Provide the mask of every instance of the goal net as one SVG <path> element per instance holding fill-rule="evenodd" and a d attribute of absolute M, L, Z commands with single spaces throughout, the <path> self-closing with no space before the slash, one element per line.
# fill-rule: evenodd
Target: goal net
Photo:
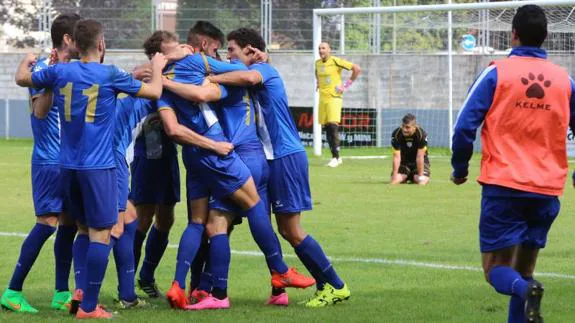
<path fill-rule="evenodd" d="M 449 4 L 438 0 L 436 5 L 414 6 L 401 6 L 414 1 L 395 1 L 398 6 L 382 6 L 393 4 L 394 1 L 373 1 L 382 7 L 314 9 L 314 43 L 315 59 L 319 58 L 317 48 L 321 40 L 330 43 L 333 55 L 341 57 L 359 65 L 362 70 L 360 77 L 343 96 L 342 145 L 350 147 L 376 146 L 381 147 L 390 146 L 391 132 L 400 125 L 402 117 L 408 113 L 415 114 L 418 122 L 427 133 L 430 147 L 450 147 L 452 128 L 469 87 L 477 76 L 492 60 L 504 57 L 509 54 L 511 47 L 511 23 L 517 8 L 526 4 L 536 4 L 544 7 L 547 15 L 549 36 L 543 46 L 548 52 L 550 60 L 564 67 L 572 74 L 575 64 L 575 1 L 517 1 L 472 3 L 462 0 Z M 313 145 L 316 155 L 321 154 L 321 127 L 314 121 Z M 318 97 L 316 92 L 314 114 L 317 110 Z M 344 71 L 343 79 L 349 79 L 350 73 Z"/>

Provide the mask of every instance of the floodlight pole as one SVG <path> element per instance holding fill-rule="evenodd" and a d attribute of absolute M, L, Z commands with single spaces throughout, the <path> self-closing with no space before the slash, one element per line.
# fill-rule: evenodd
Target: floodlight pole
<path fill-rule="evenodd" d="M 313 82 L 312 81 L 314 94 L 313 119 L 313 148 L 315 156 L 321 156 L 322 152 L 322 148 L 321 127 L 319 123 L 319 93 L 316 88 L 317 80 Z M 318 49 L 321 42 L 321 16 L 317 15 L 314 9 L 313 20 L 313 43 L 314 61 L 320 58 L 319 55 Z M 315 78 L 315 72 L 314 75 Z"/>
<path fill-rule="evenodd" d="M 450 150 L 452 145 L 453 127 L 453 54 L 452 50 L 453 44 L 452 18 L 452 11 L 449 11 L 448 14 L 448 93 L 448 106 L 449 140 L 449 144 Z M 447 0 L 450 5 L 452 0 Z"/>

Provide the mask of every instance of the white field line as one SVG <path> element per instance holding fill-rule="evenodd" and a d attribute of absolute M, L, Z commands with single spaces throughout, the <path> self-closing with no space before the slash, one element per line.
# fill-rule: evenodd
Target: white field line
<path fill-rule="evenodd" d="M 360 160 L 377 159 L 386 159 L 390 157 L 391 156 L 385 155 L 368 155 L 366 156 L 343 156 L 342 159 Z M 429 155 L 431 156 L 427 156 L 431 159 L 443 159 L 450 158 L 450 156 L 445 156 L 439 155 L 435 156 L 433 155 Z M 324 159 L 328 160 L 325 158 L 324 158 Z"/>
<path fill-rule="evenodd" d="M 372 258 L 340 257 L 330 257 L 330 260 L 334 262 L 345 262 L 369 264 L 375 264 L 392 265 L 408 267 L 415 267 L 455 271 L 463 271 L 480 272 L 483 270 L 478 267 L 459 265 L 454 265 L 438 263 L 422 262 L 414 260 L 400 259 Z M 575 280 L 575 275 L 571 275 L 559 273 L 548 273 L 542 272 L 537 274 L 537 276 L 573 280 Z M 263 257 L 262 253 L 258 251 L 254 251 L 232 250 L 232 254 L 236 255 L 254 257 Z M 25 238 L 28 234 L 17 232 L 0 232 L 0 237 L 14 237 Z M 291 258 L 296 258 L 296 256 L 292 254 L 284 254 L 284 257 Z M 167 248 L 177 249 L 179 245 L 171 244 Z"/>

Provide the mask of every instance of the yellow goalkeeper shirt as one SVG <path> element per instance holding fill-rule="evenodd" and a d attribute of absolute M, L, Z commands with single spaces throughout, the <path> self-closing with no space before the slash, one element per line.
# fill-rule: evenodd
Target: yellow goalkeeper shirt
<path fill-rule="evenodd" d="M 327 99 L 333 97 L 341 97 L 343 94 L 336 91 L 336 87 L 342 85 L 341 73 L 343 69 L 351 70 L 353 65 L 352 63 L 343 59 L 331 55 L 325 62 L 321 59 L 316 60 L 315 64 L 316 76 L 318 80 L 320 96 L 324 99 Z"/>

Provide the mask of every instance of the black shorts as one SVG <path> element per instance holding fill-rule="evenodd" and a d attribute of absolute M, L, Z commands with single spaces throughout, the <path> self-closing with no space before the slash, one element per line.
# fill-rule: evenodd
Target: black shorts
<path fill-rule="evenodd" d="M 407 175 L 407 181 L 413 181 L 414 176 L 417 175 L 417 164 L 413 163 L 408 163 L 410 164 L 400 164 L 398 172 L 400 174 Z M 430 164 L 428 163 L 424 163 L 424 168 L 423 175 L 429 177 L 430 175 Z"/>

